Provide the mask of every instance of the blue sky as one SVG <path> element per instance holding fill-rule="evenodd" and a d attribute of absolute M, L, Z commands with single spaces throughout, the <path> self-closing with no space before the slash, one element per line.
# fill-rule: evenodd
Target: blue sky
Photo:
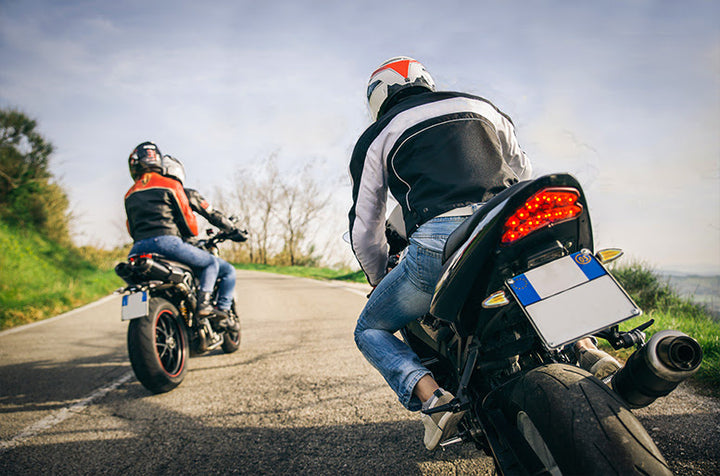
<path fill-rule="evenodd" d="M 589 198 L 597 246 L 618 246 L 656 268 L 720 273 L 720 2 L 711 1 L 605 1 L 601 2 L 525 1 L 492 2 L 478 1 L 411 2 L 241 1 L 70 1 L 0 0 L 0 107 L 16 107 L 38 120 L 40 132 L 56 146 L 51 168 L 70 195 L 76 219 L 74 228 L 78 243 L 110 246 L 130 240 L 123 228 L 122 196 L 130 185 L 126 159 L 135 144 L 150 139 L 186 164 L 189 184 L 206 193 L 231 186 L 236 169 L 250 167 L 276 152 L 282 167 L 290 172 L 300 163 L 314 163 L 334 195 L 331 220 L 342 228 L 350 202 L 347 164 L 354 142 L 369 122 L 364 95 L 368 75 L 384 60 L 395 55 L 411 55 L 427 65 L 440 89 L 467 91 L 488 98 L 514 119 L 520 143 L 533 162 L 536 173 L 571 172 L 579 178 Z"/>

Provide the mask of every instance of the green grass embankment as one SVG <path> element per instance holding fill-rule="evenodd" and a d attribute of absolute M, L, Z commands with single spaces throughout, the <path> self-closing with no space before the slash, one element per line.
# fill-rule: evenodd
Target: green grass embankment
<path fill-rule="evenodd" d="M 107 295 L 122 285 L 122 281 L 113 273 L 114 259 L 109 253 L 63 247 L 30 230 L 24 230 L 0 221 L 0 297 L 0 330 L 44 319 L 72 309 Z"/>

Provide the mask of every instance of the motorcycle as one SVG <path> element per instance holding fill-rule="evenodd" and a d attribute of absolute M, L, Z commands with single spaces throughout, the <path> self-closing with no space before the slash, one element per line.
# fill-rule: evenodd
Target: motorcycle
<path fill-rule="evenodd" d="M 454 401 L 424 412 L 464 412 L 457 435 L 441 443 L 442 447 L 463 442 L 472 443 L 494 459 L 498 475 L 560 474 L 671 474 L 666 462 L 648 433 L 628 408 L 640 408 L 667 394 L 698 370 L 703 352 L 695 340 L 681 332 L 668 330 L 655 333 L 647 343 L 644 331 L 654 322 L 649 321 L 629 331 L 620 331 L 619 324 L 643 313 L 605 266 L 623 253 L 618 249 L 594 250 L 590 217 L 586 198 L 578 181 L 569 174 L 554 174 L 516 184 L 495 196 L 469 217 L 448 237 L 442 258 L 446 261 L 427 315 L 401 329 L 400 333 L 442 387 L 455 395 Z M 623 368 L 601 381 L 580 367 L 571 345 L 579 339 L 592 336 L 607 340 L 614 349 L 637 347 Z M 398 262 L 407 243 L 403 226 L 394 226 L 389 219 L 386 233 L 390 247 L 390 267 Z"/>
<path fill-rule="evenodd" d="M 129 322 L 127 334 L 128 353 L 133 371 L 142 385 L 155 394 L 167 392 L 180 385 L 186 375 L 188 357 L 206 353 L 219 347 L 226 353 L 232 353 L 238 350 L 241 339 L 240 320 L 233 300 L 225 326 L 221 327 L 218 319 L 212 316 L 200 317 L 196 315 L 199 280 L 192 268 L 185 264 L 170 260 L 158 254 L 129 255 L 128 261 L 117 263 L 115 273 L 126 282 L 127 286 L 115 292 L 123 294 L 121 312 L 121 319 Z M 227 240 L 246 241 L 246 232 L 221 233 L 213 234 L 212 230 L 208 230 L 209 239 L 197 241 L 194 245 L 217 256 L 219 243 Z M 213 301 L 217 296 L 217 285 L 213 292 Z"/>

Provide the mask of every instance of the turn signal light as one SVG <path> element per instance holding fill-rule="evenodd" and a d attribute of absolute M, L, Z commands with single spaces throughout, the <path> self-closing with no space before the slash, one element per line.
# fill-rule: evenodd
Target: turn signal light
<path fill-rule="evenodd" d="M 610 263 L 616 260 L 621 257 L 625 253 L 621 249 L 615 248 L 611 248 L 605 249 L 596 252 L 595 256 L 601 263 L 606 264 Z"/>
<path fill-rule="evenodd" d="M 577 217 L 582 213 L 583 207 L 578 201 L 581 195 L 575 188 L 547 188 L 538 192 L 531 197 L 506 221 L 501 242 L 507 244 L 517 241 L 542 228 Z"/>
<path fill-rule="evenodd" d="M 503 290 L 494 293 L 485 299 L 482 303 L 482 307 L 488 309 L 496 308 L 504 306 L 510 303 L 510 302 Z"/>

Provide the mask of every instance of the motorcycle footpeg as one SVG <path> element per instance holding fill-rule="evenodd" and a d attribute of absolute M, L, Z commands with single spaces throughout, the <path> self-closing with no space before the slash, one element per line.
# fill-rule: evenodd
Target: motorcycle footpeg
<path fill-rule="evenodd" d="M 440 443 L 439 445 L 442 449 L 446 449 L 448 447 L 456 444 L 463 443 L 465 440 L 460 436 L 456 436 L 452 438 L 451 438 Z"/>
<path fill-rule="evenodd" d="M 471 403 L 469 400 L 463 401 L 458 400 L 458 398 L 455 398 L 446 404 L 426 410 L 422 410 L 422 414 L 431 415 L 436 413 L 447 412 L 457 413 L 462 411 L 466 411 L 470 407 Z"/>

